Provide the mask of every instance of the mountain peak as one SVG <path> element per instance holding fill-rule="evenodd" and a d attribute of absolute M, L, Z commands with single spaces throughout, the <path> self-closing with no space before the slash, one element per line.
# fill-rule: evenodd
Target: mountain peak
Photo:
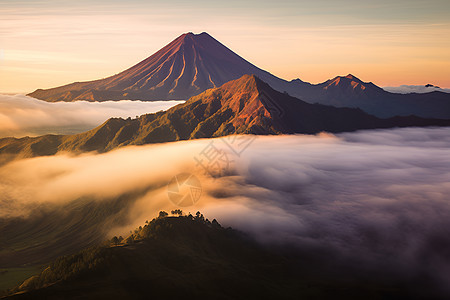
<path fill-rule="evenodd" d="M 366 89 L 365 88 L 366 83 L 362 81 L 358 78 L 351 74 L 349 74 L 345 76 L 338 76 L 323 83 L 324 84 L 324 88 L 327 89 L 333 87 L 343 87 L 348 88 L 346 87 Z"/>
<path fill-rule="evenodd" d="M 353 82 L 355 82 L 360 84 L 364 84 L 364 82 L 352 74 L 349 74 L 345 76 L 337 76 L 329 81 L 329 82 L 334 83 Z"/>
<path fill-rule="evenodd" d="M 362 82 L 362 81 L 358 78 L 355 76 L 351 74 L 349 74 L 345 76 L 345 78 L 355 81 L 363 83 Z"/>
<path fill-rule="evenodd" d="M 238 79 L 230 81 L 221 86 L 219 89 L 231 95 L 235 94 L 236 95 L 248 95 L 247 99 L 252 99 L 263 93 L 272 89 L 268 84 L 263 81 L 257 76 L 253 74 L 246 74 Z"/>
<path fill-rule="evenodd" d="M 194 38 L 201 37 L 208 37 L 212 38 L 213 37 L 206 32 L 197 33 L 189 32 L 188 32 L 183 34 L 179 37 L 190 37 Z"/>
<path fill-rule="evenodd" d="M 253 74 L 246 74 L 241 77 L 235 80 L 233 80 L 224 84 L 223 87 L 227 87 L 228 85 L 239 86 L 247 86 L 257 88 L 257 84 L 262 81 L 255 75 Z"/>
<path fill-rule="evenodd" d="M 194 33 L 192 31 L 188 32 L 181 35 L 191 35 L 195 36 L 206 35 L 210 35 L 206 32 L 202 32 L 197 34 L 198 33 Z"/>

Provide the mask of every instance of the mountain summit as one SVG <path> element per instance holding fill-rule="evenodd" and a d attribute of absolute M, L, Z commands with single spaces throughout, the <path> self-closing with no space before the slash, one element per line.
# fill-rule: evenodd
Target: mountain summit
<path fill-rule="evenodd" d="M 180 36 L 163 48 L 151 56 L 132 67 L 116 75 L 104 79 L 86 82 L 78 82 L 60 87 L 45 90 L 39 89 L 28 95 L 33 97 L 51 102 L 80 100 L 99 101 L 128 99 L 151 100 L 179 99 L 185 100 L 210 88 L 214 88 L 232 80 L 237 79 L 246 74 L 254 74 L 273 85 L 277 86 L 287 82 L 274 76 L 269 73 L 258 68 L 239 56 L 205 32 L 199 34 L 187 33 Z"/>

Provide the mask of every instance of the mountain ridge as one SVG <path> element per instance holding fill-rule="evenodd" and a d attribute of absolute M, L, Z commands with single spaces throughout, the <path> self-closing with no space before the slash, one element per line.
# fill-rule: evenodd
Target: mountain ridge
<path fill-rule="evenodd" d="M 78 153 L 93 151 L 104 152 L 128 145 L 139 145 L 202 138 L 210 138 L 236 134 L 314 134 L 324 131 L 333 133 L 366 129 L 401 127 L 410 126 L 450 126 L 450 120 L 424 119 L 412 116 L 380 119 L 354 108 L 339 108 L 317 104 L 310 104 L 287 94 L 276 91 L 255 75 L 245 75 L 238 79 L 225 83 L 220 87 L 210 89 L 164 112 L 143 115 L 135 119 L 112 118 L 96 128 L 87 132 L 68 136 L 49 135 L 33 138 L 12 138 L 0 139 L 0 153 L 5 161 L 17 158 L 51 155 L 65 151 Z"/>
<path fill-rule="evenodd" d="M 90 247 L 66 256 L 59 257 L 44 267 L 40 273 L 27 279 L 15 287 L 4 293 L 7 299 L 146 299 L 150 295 L 159 299 L 200 299 L 204 298 L 223 299 L 296 299 L 300 298 L 313 299 L 388 299 L 441 299 L 432 293 L 426 292 L 427 282 L 417 282 L 413 280 L 393 284 L 379 279 L 362 276 L 367 270 L 349 269 L 331 257 L 305 253 L 293 243 L 274 245 L 261 244 L 248 234 L 229 227 L 222 227 L 216 219 L 209 221 L 200 213 L 184 215 L 178 208 L 178 216 L 171 216 L 163 211 L 155 218 L 136 229 L 126 238 L 116 236 L 100 245 Z"/>

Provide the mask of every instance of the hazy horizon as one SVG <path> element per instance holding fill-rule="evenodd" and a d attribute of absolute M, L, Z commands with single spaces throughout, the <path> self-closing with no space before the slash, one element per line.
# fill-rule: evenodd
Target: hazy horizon
<path fill-rule="evenodd" d="M 84 132 L 100 125 L 110 118 L 116 117 L 127 118 L 129 117 L 134 118 L 149 113 L 154 113 L 162 110 L 166 110 L 173 106 L 185 102 L 183 101 L 145 101 L 129 100 L 94 102 L 83 101 L 69 102 L 60 102 L 50 103 L 20 94 L 10 95 L 0 93 L 0 138 L 9 137 L 14 137 L 18 138 L 26 136 L 36 136 L 48 134 L 74 134 Z"/>
<path fill-rule="evenodd" d="M 183 33 L 191 31 L 195 33 L 207 32 L 231 49 L 257 66 L 287 80 L 298 78 L 316 84 L 339 75 L 354 74 L 364 81 L 372 82 L 379 86 L 424 85 L 429 83 L 445 88 L 450 88 L 450 40 L 450 3 L 444 0 L 422 1 L 384 1 L 370 2 L 349 0 L 312 2 L 287 0 L 274 2 L 237 1 L 227 4 L 196 0 L 188 4 L 174 0 L 163 3 L 145 2 L 134 0 L 124 4 L 117 1 L 80 1 L 76 2 L 51 0 L 43 1 L 9 1 L 1 0 L 0 23 L 0 92 L 31 92 L 38 88 L 48 88 L 79 81 L 85 81 L 103 78 L 120 72 L 146 58 Z"/>

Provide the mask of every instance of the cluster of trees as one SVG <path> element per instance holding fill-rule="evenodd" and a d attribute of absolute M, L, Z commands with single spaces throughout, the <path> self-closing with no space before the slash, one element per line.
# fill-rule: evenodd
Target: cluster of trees
<path fill-rule="evenodd" d="M 148 239 L 152 239 L 156 240 L 177 234 L 182 235 L 188 235 L 195 231 L 202 232 L 207 228 L 222 228 L 215 219 L 211 222 L 198 211 L 194 216 L 190 213 L 184 216 L 181 209 L 171 210 L 171 218 L 166 211 L 159 212 L 158 217 L 146 222 L 146 224 L 130 232 L 129 236 L 125 238 L 115 236 L 101 245 L 83 250 L 76 254 L 61 257 L 57 259 L 48 267 L 38 275 L 34 276 L 26 281 L 20 286 L 10 291 L 11 294 L 20 291 L 38 289 L 59 281 L 71 279 L 84 274 L 95 272 L 100 272 L 105 269 L 106 264 L 113 259 L 114 247 L 120 245 L 124 246 Z"/>
<path fill-rule="evenodd" d="M 160 222 L 165 218 L 169 217 L 169 213 L 165 211 L 160 211 L 157 218 L 152 219 L 150 222 L 147 220 L 144 226 L 141 226 L 133 231 L 130 231 L 130 235 L 126 238 L 114 236 L 110 241 L 110 245 L 114 246 L 132 244 L 138 241 L 154 236 L 154 232 L 159 230 L 163 224 Z M 176 209 L 171 211 L 171 215 L 174 217 L 185 218 L 186 220 L 195 221 L 206 225 L 215 227 L 220 228 L 221 226 L 215 218 L 212 222 L 205 218 L 203 214 L 197 211 L 194 217 L 189 211 L 188 215 L 183 215 L 183 211 L 180 209 Z"/>

